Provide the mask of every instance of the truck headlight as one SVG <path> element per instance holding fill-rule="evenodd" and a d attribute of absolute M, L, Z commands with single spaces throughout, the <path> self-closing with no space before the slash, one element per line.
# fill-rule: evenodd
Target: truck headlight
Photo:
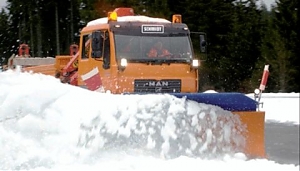
<path fill-rule="evenodd" d="M 193 68 L 197 68 L 201 65 L 200 64 L 199 60 L 195 59 L 193 59 L 192 62 L 192 66 Z"/>
<path fill-rule="evenodd" d="M 120 71 L 124 71 L 127 66 L 128 65 L 127 60 L 126 58 L 121 58 L 120 62 L 118 66 L 118 68 Z"/>
<path fill-rule="evenodd" d="M 122 57 L 120 64 L 122 68 L 125 68 L 127 65 L 127 59 L 123 58 Z"/>

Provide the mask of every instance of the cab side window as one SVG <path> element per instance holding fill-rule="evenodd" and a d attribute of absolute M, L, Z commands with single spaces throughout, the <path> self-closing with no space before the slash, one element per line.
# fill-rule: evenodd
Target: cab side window
<path fill-rule="evenodd" d="M 89 56 L 91 47 L 90 49 L 91 44 L 90 46 L 91 42 L 90 44 L 91 40 L 91 34 L 87 35 L 84 35 L 83 37 L 83 41 L 81 46 L 82 48 L 82 59 L 87 59 Z"/>
<path fill-rule="evenodd" d="M 104 51 L 103 56 L 104 58 L 109 57 L 110 53 L 110 44 L 108 32 L 106 31 L 107 32 L 103 32 L 103 36 L 104 35 L 102 39 L 105 39 L 103 40 L 104 42 L 104 46 L 103 53 Z"/>

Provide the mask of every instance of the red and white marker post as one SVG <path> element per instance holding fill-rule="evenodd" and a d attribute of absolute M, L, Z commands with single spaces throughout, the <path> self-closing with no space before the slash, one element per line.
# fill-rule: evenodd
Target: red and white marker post
<path fill-rule="evenodd" d="M 260 101 L 262 93 L 262 91 L 264 91 L 266 87 L 267 81 L 269 74 L 269 65 L 265 65 L 261 81 L 259 88 L 258 90 L 257 88 L 254 92 L 254 97 L 256 101 L 257 99 L 258 104 L 257 106 L 257 110 L 259 110 L 259 105 L 261 104 L 263 105 Z"/>
<path fill-rule="evenodd" d="M 264 91 L 267 83 L 267 81 L 269 74 L 269 65 L 265 65 L 264 70 L 262 77 L 261 83 L 259 89 L 262 93 L 263 89 Z"/>

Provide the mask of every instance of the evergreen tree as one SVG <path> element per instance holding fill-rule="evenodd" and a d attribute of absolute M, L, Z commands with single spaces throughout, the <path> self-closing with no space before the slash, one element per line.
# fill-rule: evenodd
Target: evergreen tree
<path fill-rule="evenodd" d="M 277 8 L 274 10 L 275 14 L 275 19 L 274 23 L 278 30 L 279 35 L 283 44 L 282 49 L 285 52 L 277 55 L 278 58 L 287 58 L 287 62 L 286 60 L 288 71 L 286 71 L 289 76 L 283 80 L 279 80 L 280 84 L 280 91 L 287 92 L 295 91 L 299 92 L 299 71 L 300 69 L 298 64 L 300 55 L 299 50 L 299 40 L 297 34 L 299 34 L 299 27 L 297 27 L 298 21 L 297 15 L 297 11 L 299 11 L 298 0 L 277 0 Z M 283 79 L 280 76 L 279 79 Z"/>
<path fill-rule="evenodd" d="M 107 14 L 108 5 L 104 5 L 106 4 L 106 0 L 79 0 L 79 13 L 81 21 L 80 25 L 83 27 L 84 26 L 90 21 L 95 19 L 99 17 L 105 17 Z"/>
<path fill-rule="evenodd" d="M 221 68 L 222 72 L 223 80 L 222 84 L 226 91 L 252 92 L 254 90 L 250 85 L 251 77 L 255 67 L 255 65 L 261 55 L 260 47 L 262 39 L 261 36 L 262 28 L 263 26 L 261 16 L 261 11 L 257 9 L 255 2 L 251 1 L 241 1 L 237 2 L 234 8 L 235 13 L 233 17 L 234 22 L 233 23 L 231 32 L 229 34 L 229 39 L 230 41 L 228 45 L 229 55 L 225 58 L 221 59 Z"/>
<path fill-rule="evenodd" d="M 9 14 L 4 10 L 6 9 L 2 9 L 0 13 L 0 32 L 3 34 L 0 34 L 0 66 L 6 65 L 8 61 L 8 59 L 14 52 L 15 54 L 15 47 L 14 49 L 15 44 L 15 40 L 11 38 L 16 34 L 14 33 L 16 32 L 12 31 L 12 25 L 10 20 L 9 19 Z"/>
<path fill-rule="evenodd" d="M 238 27 L 234 28 L 234 24 L 238 25 L 239 20 L 235 20 L 235 15 L 236 16 L 239 9 L 235 8 L 234 1 L 226 0 L 228 1 L 214 0 L 216 1 L 204 0 L 198 2 L 187 0 L 186 3 L 187 7 L 187 11 L 185 14 L 186 22 L 190 28 L 191 31 L 202 31 L 207 33 L 208 49 L 208 56 L 205 62 L 203 62 L 201 67 L 200 74 L 201 77 L 200 84 L 204 91 L 207 87 L 217 89 L 220 91 L 234 90 L 238 89 L 239 84 L 235 83 L 240 80 L 240 77 L 234 76 L 232 72 L 236 73 L 240 72 L 237 67 L 234 67 L 240 59 L 232 59 L 234 51 L 233 47 L 235 47 L 241 40 L 237 38 L 237 37 L 241 35 L 236 34 Z M 244 20 L 240 22 L 249 22 L 251 21 Z M 234 42 L 233 37 L 236 37 L 236 39 Z M 198 46 L 194 45 L 196 47 Z"/>
<path fill-rule="evenodd" d="M 298 0 L 277 0 L 277 7 L 270 13 L 263 4 L 259 10 L 256 5 L 257 0 L 201 0 L 197 1 L 191 0 L 125 0 L 68 0 L 64 1 L 52 0 L 45 1 L 37 0 L 20 1 L 16 0 L 7 0 L 7 11 L 2 10 L 0 14 L 0 31 L 6 34 L 0 34 L 1 41 L 0 53 L 1 51 L 0 63 L 2 58 L 8 59 L 13 53 L 17 53 L 19 43 L 29 43 L 32 56 L 54 56 L 60 54 L 68 54 L 70 44 L 78 41 L 80 29 L 86 25 L 88 21 L 107 16 L 107 12 L 111 11 L 118 7 L 132 7 L 137 15 L 145 15 L 170 19 L 173 14 L 181 14 L 183 22 L 187 24 L 191 32 L 205 32 L 207 36 L 208 54 L 207 59 L 199 53 L 199 37 L 192 37 L 196 56 L 203 60 L 200 69 L 200 86 L 203 91 L 208 87 L 226 91 L 240 91 L 249 92 L 259 84 L 264 64 L 270 64 L 270 76 L 268 82 L 268 91 L 299 91 L 299 59 L 300 53 L 298 16 L 299 18 Z"/>
<path fill-rule="evenodd" d="M 299 62 L 299 39 L 297 39 L 297 35 L 299 31 L 297 28 L 297 5 L 296 7 L 297 0 L 281 0 L 277 2 L 277 6 L 272 11 L 273 18 L 270 23 L 270 27 L 268 35 L 265 41 L 264 55 L 265 61 L 269 62 L 271 66 L 271 80 L 274 85 L 269 85 L 273 91 L 288 92 L 294 91 L 299 92 L 299 65 L 296 64 Z"/>

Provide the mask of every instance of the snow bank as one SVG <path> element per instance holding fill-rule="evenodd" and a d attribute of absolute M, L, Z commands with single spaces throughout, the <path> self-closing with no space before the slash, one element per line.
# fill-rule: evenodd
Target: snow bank
<path fill-rule="evenodd" d="M 0 153 L 0 169 L 23 169 L 43 167 L 51 167 L 55 165 L 60 165 L 92 161 L 91 158 L 98 159 L 104 153 L 108 151 L 124 151 L 124 153 L 141 154 L 167 159 L 182 156 L 188 156 L 204 158 L 216 158 L 240 152 L 244 146 L 245 140 L 241 133 L 244 129 L 236 115 L 217 107 L 176 98 L 169 95 L 117 95 L 97 93 L 69 85 L 63 84 L 53 77 L 39 74 L 22 73 L 10 71 L 0 73 L 0 145 L 2 149 Z"/>
<path fill-rule="evenodd" d="M 139 15 L 141 16 L 126 16 L 118 17 L 117 20 L 119 22 L 146 22 L 144 23 L 151 22 L 168 23 L 172 23 L 170 21 L 162 18 L 156 18 L 145 16 Z M 87 26 L 102 24 L 107 24 L 108 22 L 108 21 L 107 17 L 102 17 L 104 18 L 101 18 L 88 22 Z"/>
<path fill-rule="evenodd" d="M 300 93 L 263 93 L 261 97 L 262 106 L 261 104 L 260 106 L 260 110 L 265 111 L 266 111 L 265 117 L 265 121 L 267 122 L 271 122 L 288 123 L 299 125 L 300 120 L 299 116 L 300 102 Z M 254 98 L 253 92 L 252 94 L 247 94 L 248 97 L 253 98 Z"/>
<path fill-rule="evenodd" d="M 150 153 L 164 158 L 170 158 L 177 157 L 182 155 L 199 157 L 214 158 L 224 154 L 239 152 L 243 149 L 245 140 L 241 133 L 246 129 L 240 124 L 238 116 L 232 114 L 217 107 L 184 100 L 168 95 L 126 95 L 122 96 L 116 95 L 111 98 L 119 102 L 110 105 L 106 104 L 110 108 L 98 112 L 93 118 L 85 121 L 81 125 L 81 136 L 79 144 L 86 149 L 90 149 L 92 152 L 118 148 L 123 149 L 136 149 L 141 150 L 146 153 Z"/>

